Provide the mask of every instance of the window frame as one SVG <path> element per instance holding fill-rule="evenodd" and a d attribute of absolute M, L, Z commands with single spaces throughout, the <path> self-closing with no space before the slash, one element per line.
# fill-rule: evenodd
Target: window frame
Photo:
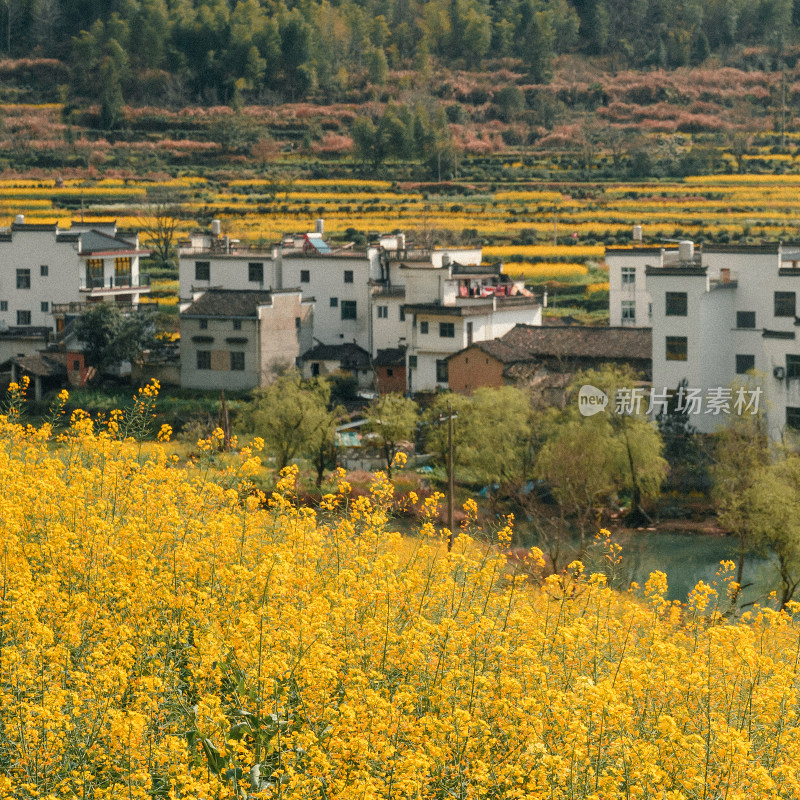
<path fill-rule="evenodd" d="M 357 301 L 353 300 L 343 300 L 340 302 L 341 316 L 341 321 L 348 321 L 357 320 Z"/>
<path fill-rule="evenodd" d="M 621 300 L 621 320 L 635 322 L 636 320 L 636 300 Z"/>
<path fill-rule="evenodd" d="M 735 354 L 735 371 L 737 375 L 746 375 L 750 371 L 755 369 L 755 356 L 750 354 Z M 745 359 L 749 360 L 746 363 L 750 365 L 745 368 Z M 800 377 L 800 373 L 798 373 L 798 377 Z M 787 370 L 787 376 L 788 374 L 788 368 Z"/>
<path fill-rule="evenodd" d="M 688 361 L 688 337 L 682 336 L 665 336 L 665 361 Z M 684 347 L 677 347 L 682 344 Z"/>
<path fill-rule="evenodd" d="M 786 427 L 795 430 L 800 430 L 800 408 L 790 406 L 786 406 Z"/>
<path fill-rule="evenodd" d="M 206 371 L 211 370 L 211 350 L 196 350 L 196 369 L 199 371 Z"/>
<path fill-rule="evenodd" d="M 16 268 L 16 286 L 17 290 L 30 290 L 31 286 L 31 270 L 28 268 Z"/>
<path fill-rule="evenodd" d="M 436 383 L 449 383 L 449 365 L 447 359 L 436 359 Z"/>
<path fill-rule="evenodd" d="M 688 316 L 688 292 L 668 291 L 665 294 L 665 316 L 678 317 L 684 317 Z"/>
<path fill-rule="evenodd" d="M 636 281 L 636 267 L 621 267 L 621 285 L 635 285 Z"/>
<path fill-rule="evenodd" d="M 449 322 L 439 321 L 439 338 L 455 338 L 455 323 Z"/>
<path fill-rule="evenodd" d="M 195 281 L 210 281 L 210 271 L 211 261 L 195 261 Z"/>
<path fill-rule="evenodd" d="M 310 283 L 310 270 L 306 269 L 300 269 L 300 283 Z"/>
<path fill-rule="evenodd" d="M 230 353 L 230 371 L 245 371 L 245 351 L 232 351 Z"/>
<path fill-rule="evenodd" d="M 344 284 L 350 284 L 354 283 L 354 270 L 344 270 L 343 279 Z"/>
<path fill-rule="evenodd" d="M 49 277 L 49 265 L 45 264 L 41 264 L 43 265 L 40 265 L 40 277 Z"/>
<path fill-rule="evenodd" d="M 388 319 L 388 305 L 377 305 L 377 319 Z"/>
<path fill-rule="evenodd" d="M 774 291 L 774 307 L 773 309 L 775 317 L 790 317 L 794 318 L 796 315 L 796 292 Z"/>
<path fill-rule="evenodd" d="M 756 311 L 736 311 L 736 329 L 756 329 Z M 751 319 L 753 324 L 743 324 L 750 321 Z"/>
<path fill-rule="evenodd" d="M 420 335 L 427 335 L 429 332 L 429 320 L 420 320 Z"/>
<path fill-rule="evenodd" d="M 32 323 L 32 315 L 30 310 L 17 310 L 16 314 L 17 316 L 17 327 L 23 327 L 30 326 Z"/>
<path fill-rule="evenodd" d="M 786 353 L 786 368 L 785 376 L 787 380 L 800 378 L 800 355 Z"/>
<path fill-rule="evenodd" d="M 263 262 L 248 262 L 248 282 L 253 283 L 263 284 L 264 280 L 264 266 Z"/>

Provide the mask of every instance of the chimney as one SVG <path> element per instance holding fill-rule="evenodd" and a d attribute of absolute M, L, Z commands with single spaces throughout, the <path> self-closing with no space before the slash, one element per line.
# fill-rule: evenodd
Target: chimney
<path fill-rule="evenodd" d="M 637 224 L 633 226 L 632 234 L 632 238 L 634 242 L 641 243 L 642 241 L 642 225 Z"/>
<path fill-rule="evenodd" d="M 315 220 L 315 233 L 322 235 L 324 234 L 324 219 L 319 218 Z"/>

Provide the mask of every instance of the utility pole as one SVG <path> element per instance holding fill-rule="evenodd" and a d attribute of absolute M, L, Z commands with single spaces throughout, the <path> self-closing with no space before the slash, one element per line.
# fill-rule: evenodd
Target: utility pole
<path fill-rule="evenodd" d="M 447 513 L 448 535 L 448 552 L 452 550 L 452 546 L 454 537 L 453 529 L 454 507 L 454 462 L 453 439 L 453 415 L 450 401 L 449 400 L 447 405 L 448 421 L 448 457 L 447 461 L 448 479 L 448 506 Z"/>
<path fill-rule="evenodd" d="M 558 225 L 557 211 L 557 207 L 554 203 L 553 218 L 553 223 L 554 227 L 553 236 L 553 245 L 557 247 Z"/>

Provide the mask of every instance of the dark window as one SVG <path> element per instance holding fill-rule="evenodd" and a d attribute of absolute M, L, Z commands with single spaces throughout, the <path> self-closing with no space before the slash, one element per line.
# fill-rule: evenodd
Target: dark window
<path fill-rule="evenodd" d="M 351 270 L 345 270 L 344 273 L 344 283 L 352 283 L 354 282 L 354 278 L 353 271 Z"/>
<path fill-rule="evenodd" d="M 421 321 L 420 324 L 420 333 L 423 334 L 428 334 L 429 329 L 429 325 L 428 321 Z"/>
<path fill-rule="evenodd" d="M 263 283 L 264 277 L 264 270 L 262 262 L 250 262 L 248 265 L 248 280 L 251 282 Z"/>
<path fill-rule="evenodd" d="M 338 298 L 336 297 L 331 297 L 330 300 L 330 307 L 338 307 Z"/>
<path fill-rule="evenodd" d="M 755 369 L 755 359 L 754 355 L 742 355 L 738 354 L 735 356 L 736 362 L 736 374 L 746 374 Z M 788 356 L 787 358 L 787 364 L 788 362 Z"/>
<path fill-rule="evenodd" d="M 795 430 L 800 430 L 800 408 L 786 406 L 786 426 Z"/>
<path fill-rule="evenodd" d="M 233 330 L 241 330 L 242 326 L 242 324 L 241 320 L 233 320 Z"/>
<path fill-rule="evenodd" d="M 621 280 L 622 284 L 635 284 L 636 269 L 632 267 L 622 267 L 621 270 Z"/>
<path fill-rule="evenodd" d="M 388 318 L 388 306 L 380 305 L 382 306 L 377 306 L 377 314 L 378 318 Z"/>
<path fill-rule="evenodd" d="M 673 361 L 686 361 L 688 357 L 688 341 L 687 337 L 672 337 L 668 336 L 666 339 L 666 360 Z"/>
<path fill-rule="evenodd" d="M 202 281 L 210 281 L 210 261 L 195 261 L 195 280 Z"/>
<path fill-rule="evenodd" d="M 49 302 L 47 301 L 42 301 L 40 305 L 41 312 L 46 313 L 50 312 L 49 311 Z"/>
<path fill-rule="evenodd" d="M 405 310 L 402 306 L 399 309 L 399 321 L 404 322 L 405 320 Z"/>
<path fill-rule="evenodd" d="M 199 329 L 204 330 L 208 329 L 208 320 L 206 319 L 202 319 L 200 320 L 199 321 Z"/>
<path fill-rule="evenodd" d="M 437 359 L 436 364 L 436 381 L 439 383 L 444 383 L 448 382 L 448 364 L 447 360 L 441 359 Z"/>
<path fill-rule="evenodd" d="M 300 283 L 310 283 L 310 271 L 306 269 L 300 270 Z"/>
<path fill-rule="evenodd" d="M 341 320 L 353 320 L 357 319 L 357 301 L 351 301 L 343 300 L 341 303 Z"/>
<path fill-rule="evenodd" d="M 40 265 L 40 276 L 45 277 L 47 277 L 49 273 L 49 266 L 47 265 Z"/>
<path fill-rule="evenodd" d="M 774 292 L 774 316 L 779 317 L 795 317 L 795 292 Z"/>
<path fill-rule="evenodd" d="M 72 364 L 74 372 L 80 370 L 80 361 L 78 360 L 73 360 Z"/>
<path fill-rule="evenodd" d="M 4 301 L 0 301 L 0 311 L 7 311 L 8 309 L 8 301 L 2 300 Z"/>
<path fill-rule="evenodd" d="M 27 326 L 31 324 L 31 311 L 27 310 L 23 311 L 19 310 L 17 312 L 17 326 Z"/>
<path fill-rule="evenodd" d="M 295 326 L 296 330 L 300 330 L 301 326 L 301 318 L 296 316 L 295 321 Z"/>
<path fill-rule="evenodd" d="M 415 355 L 410 355 L 409 358 L 409 368 L 413 369 L 417 368 L 417 356 Z"/>
<path fill-rule="evenodd" d="M 393 368 L 387 368 L 387 375 L 388 377 L 392 377 L 393 375 Z"/>
<path fill-rule="evenodd" d="M 18 269 L 16 271 L 16 289 L 30 289 L 31 281 L 30 269 Z"/>
<path fill-rule="evenodd" d="M 197 370 L 211 370 L 211 352 L 206 350 L 198 350 L 196 354 L 197 358 Z"/>
<path fill-rule="evenodd" d="M 800 378 L 800 355 L 786 354 L 786 379 L 795 379 Z"/>
<path fill-rule="evenodd" d="M 687 308 L 688 304 L 686 292 L 666 292 L 666 307 L 665 312 L 667 316 L 687 316 Z"/>
<path fill-rule="evenodd" d="M 756 312 L 752 311 L 737 311 L 736 318 L 736 328 L 756 328 Z"/>
<path fill-rule="evenodd" d="M 311 373 L 312 377 L 318 377 L 320 373 L 320 366 L 319 362 L 311 362 Z"/>
<path fill-rule="evenodd" d="M 233 371 L 245 371 L 245 353 L 241 351 L 230 351 L 230 369 Z"/>
<path fill-rule="evenodd" d="M 454 338 L 455 334 L 455 330 L 454 323 L 450 322 L 439 322 L 439 336 L 446 338 Z"/>

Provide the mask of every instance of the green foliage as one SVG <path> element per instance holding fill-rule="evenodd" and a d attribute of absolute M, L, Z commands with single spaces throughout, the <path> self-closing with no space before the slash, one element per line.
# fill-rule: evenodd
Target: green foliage
<path fill-rule="evenodd" d="M 379 397 L 371 403 L 365 414 L 367 421 L 365 428 L 366 432 L 374 435 L 377 446 L 383 451 L 386 463 L 387 473 L 391 477 L 393 461 L 403 442 L 413 440 L 418 417 L 418 407 L 414 401 L 398 394 L 390 393 Z"/>
<path fill-rule="evenodd" d="M 279 469 L 286 467 L 292 460 L 301 456 L 308 456 L 314 459 L 320 481 L 332 445 L 336 421 L 341 411 L 329 411 L 330 385 L 325 381 L 317 380 L 305 381 L 296 369 L 280 376 L 266 389 L 254 391 L 252 401 L 240 411 L 237 426 L 240 430 L 263 438 L 267 452 L 275 458 Z"/>
<path fill-rule="evenodd" d="M 112 303 L 98 302 L 80 314 L 75 323 L 75 332 L 77 337 L 83 344 L 87 365 L 95 367 L 100 374 L 121 361 L 135 361 L 143 349 L 151 342 L 154 331 L 151 319 L 143 314 L 124 314 Z"/>

